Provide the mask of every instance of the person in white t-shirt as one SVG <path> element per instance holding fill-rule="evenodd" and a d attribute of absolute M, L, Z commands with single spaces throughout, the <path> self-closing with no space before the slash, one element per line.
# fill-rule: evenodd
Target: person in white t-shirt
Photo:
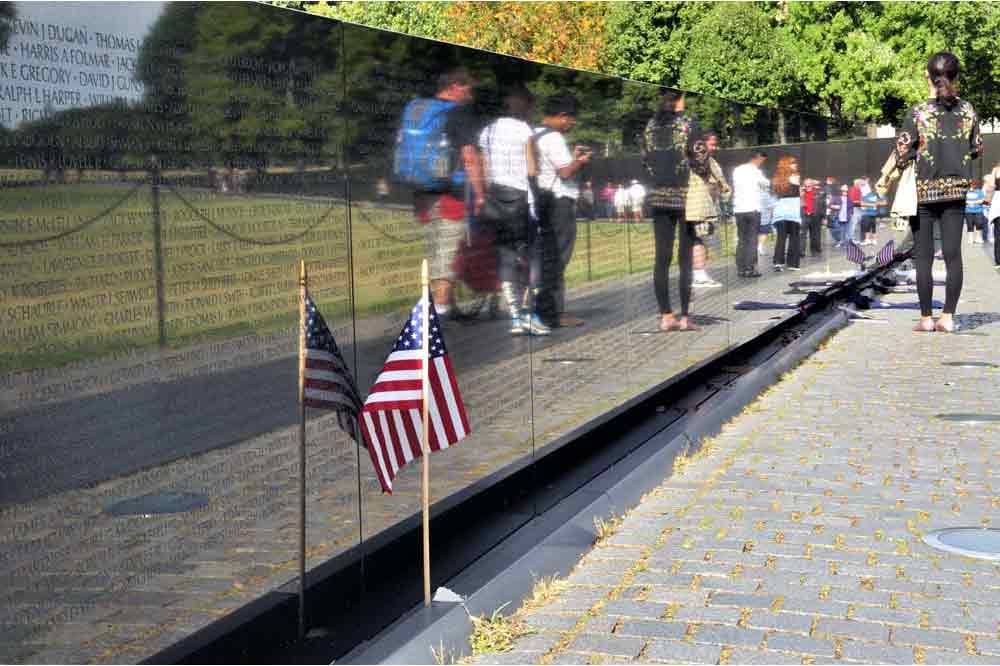
<path fill-rule="evenodd" d="M 534 106 L 534 97 L 527 89 L 519 88 L 508 92 L 504 98 L 505 115 L 486 126 L 480 133 L 478 143 L 483 156 L 485 177 L 487 182 L 487 213 L 495 215 L 489 204 L 496 203 L 503 206 L 502 219 L 490 219 L 485 222 L 494 230 L 497 255 L 497 271 L 502 294 L 511 317 L 511 334 L 547 335 L 550 331 L 527 310 L 522 311 L 525 287 L 520 268 L 528 256 L 533 234 L 530 225 L 529 210 L 533 200 L 528 178 L 538 172 L 532 145 L 533 130 L 525 120 L 531 117 Z"/>
<path fill-rule="evenodd" d="M 538 152 L 539 222 L 542 241 L 542 256 L 541 285 L 536 298 L 536 311 L 547 326 L 580 326 L 584 320 L 565 314 L 565 271 L 572 257 L 576 236 L 576 200 L 580 194 L 576 179 L 577 172 L 590 160 L 591 150 L 579 145 L 571 152 L 562 133 L 575 127 L 578 105 L 577 98 L 568 94 L 558 94 L 546 99 L 542 127 L 536 128 L 535 143 Z"/>
<path fill-rule="evenodd" d="M 644 202 L 646 195 L 646 188 L 637 180 L 633 179 L 627 191 L 628 199 L 632 214 L 632 217 L 635 222 L 641 222 Z"/>
<path fill-rule="evenodd" d="M 629 204 L 629 198 L 628 191 L 624 184 L 621 182 L 615 190 L 614 201 L 615 217 L 615 221 L 625 222 L 627 218 L 627 211 Z"/>
<path fill-rule="evenodd" d="M 737 229 L 736 263 L 739 277 L 759 278 L 762 274 L 757 270 L 758 256 L 756 249 L 761 220 L 762 203 L 771 185 L 761 169 L 767 158 L 766 153 L 758 150 L 753 153 L 749 161 L 736 167 L 733 172 L 733 186 L 734 190 L 733 207 Z"/>

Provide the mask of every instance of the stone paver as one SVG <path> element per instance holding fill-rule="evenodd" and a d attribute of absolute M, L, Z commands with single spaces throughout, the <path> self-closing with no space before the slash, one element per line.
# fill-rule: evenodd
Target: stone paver
<path fill-rule="evenodd" d="M 996 663 L 1000 656 L 1000 565 L 932 550 L 921 539 L 928 530 L 961 525 L 997 527 L 1000 520 L 1000 423 L 961 424 L 936 418 L 944 413 L 1000 414 L 1000 368 L 942 366 L 947 361 L 995 362 L 1000 329 L 1000 296 L 997 273 L 983 253 L 965 247 L 965 286 L 958 316 L 961 335 L 920 335 L 909 331 L 918 313 L 910 309 L 872 309 L 876 322 L 852 322 L 822 344 L 817 352 L 768 390 L 627 514 L 613 538 L 596 544 L 570 576 L 570 589 L 593 569 L 613 590 L 577 615 L 578 624 L 535 663 L 561 663 L 570 644 L 578 661 L 587 661 L 585 645 L 602 645 L 590 623 L 607 612 L 665 606 L 659 619 L 623 618 L 613 631 L 633 638 L 628 651 L 647 640 L 636 660 L 661 663 Z M 888 303 L 914 303 L 914 292 L 882 297 Z M 489 654 L 476 661 L 490 664 Z"/>

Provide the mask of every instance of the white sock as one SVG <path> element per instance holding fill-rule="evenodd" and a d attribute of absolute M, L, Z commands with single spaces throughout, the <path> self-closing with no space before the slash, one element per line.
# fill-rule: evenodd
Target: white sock
<path fill-rule="evenodd" d="M 710 279 L 705 269 L 697 269 L 699 270 L 694 270 L 693 275 L 694 279 L 698 281 L 709 281 Z"/>

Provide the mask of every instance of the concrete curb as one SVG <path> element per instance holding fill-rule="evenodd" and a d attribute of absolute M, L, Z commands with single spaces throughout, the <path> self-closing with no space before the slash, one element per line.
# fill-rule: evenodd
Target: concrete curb
<path fill-rule="evenodd" d="M 490 614 L 502 606 L 512 610 L 530 595 L 537 578 L 567 575 L 598 538 L 593 520 L 621 514 L 637 505 L 643 495 L 669 479 L 677 455 L 697 451 L 703 439 L 716 435 L 724 425 L 769 386 L 815 351 L 819 344 L 848 321 L 848 315 L 840 309 L 829 311 L 818 324 L 803 323 L 792 330 L 798 333 L 793 343 L 756 361 L 755 368 L 700 405 L 692 405 L 683 419 L 653 437 L 571 496 L 593 496 L 583 510 L 565 516 L 569 498 L 528 523 L 507 540 L 534 540 L 537 544 L 478 589 L 472 585 L 477 567 L 488 565 L 487 560 L 503 557 L 503 543 L 446 585 L 467 599 L 463 604 L 434 602 L 430 608 L 419 608 L 398 621 L 374 639 L 357 647 L 337 663 L 435 664 L 469 654 L 469 637 L 473 631 L 470 615 Z"/>

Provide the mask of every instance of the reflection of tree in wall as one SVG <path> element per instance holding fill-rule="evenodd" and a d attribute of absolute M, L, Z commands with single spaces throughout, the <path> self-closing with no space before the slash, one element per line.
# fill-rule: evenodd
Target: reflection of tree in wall
<path fill-rule="evenodd" d="M 260 169 L 269 164 L 300 164 L 334 156 L 337 148 L 329 140 L 335 130 L 339 85 L 336 67 L 340 36 L 334 25 L 297 13 L 246 3 L 204 4 L 193 27 L 194 42 L 190 50 L 179 58 L 192 126 L 201 145 L 197 146 L 228 166 Z"/>
<path fill-rule="evenodd" d="M 14 2 L 4 2 L 0 4 L 0 50 L 6 50 L 12 30 L 13 21 L 16 17 L 16 7 Z"/>

